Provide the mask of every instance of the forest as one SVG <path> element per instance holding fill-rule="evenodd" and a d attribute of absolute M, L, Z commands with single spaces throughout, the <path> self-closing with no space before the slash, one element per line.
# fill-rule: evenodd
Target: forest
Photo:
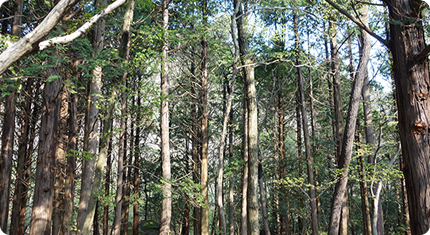
<path fill-rule="evenodd" d="M 280 234 L 376 235 L 391 234 L 421 235 L 430 230 L 430 77 L 428 60 L 430 29 L 430 6 L 421 0 L 88 0 L 0 0 L 0 234 L 60 235 L 81 234 L 209 235 L 222 234 L 241 235 Z"/>

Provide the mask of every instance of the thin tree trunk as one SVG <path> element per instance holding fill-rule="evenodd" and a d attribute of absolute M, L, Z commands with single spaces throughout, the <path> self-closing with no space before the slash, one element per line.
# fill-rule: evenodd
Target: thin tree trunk
<path fill-rule="evenodd" d="M 360 189 L 362 208 L 362 215 L 363 223 L 364 235 L 370 235 L 372 234 L 370 213 L 367 189 L 365 162 L 364 156 L 362 153 L 362 142 L 361 129 L 360 122 L 357 122 L 356 138 L 356 142 L 358 143 L 357 151 L 359 154 L 360 176 Z"/>
<path fill-rule="evenodd" d="M 13 147 L 14 138 L 15 122 L 15 116 L 17 93 L 16 85 L 12 81 L 9 85 L 9 90 L 10 94 L 6 96 L 5 101 L 5 113 L 3 122 L 2 133 L 1 141 L 2 141 L 1 147 L 0 164 L 0 178 L 3 180 L 0 180 L 0 227 L 3 231 L 7 231 L 8 218 L 9 214 L 9 200 L 11 180 L 12 167 Z"/>
<path fill-rule="evenodd" d="M 67 122 L 69 118 L 68 114 L 69 104 L 68 95 L 69 97 L 67 86 L 63 86 L 61 101 L 60 117 L 59 124 L 59 135 L 58 146 L 56 151 L 55 170 L 54 195 L 54 200 L 52 218 L 52 234 L 58 235 L 63 233 L 62 223 L 64 214 L 63 206 L 64 204 L 64 193 L 65 179 L 64 174 L 65 170 L 67 145 L 68 140 L 67 129 L 68 127 Z"/>
<path fill-rule="evenodd" d="M 209 212 L 208 183 L 208 116 L 208 100 L 207 95 L 208 91 L 207 70 L 207 48 L 208 46 L 204 35 L 201 40 L 201 98 L 201 108 L 202 112 L 201 127 L 202 142 L 201 153 L 201 185 L 202 189 L 201 193 L 203 200 L 203 205 L 204 205 L 201 209 L 201 235 L 209 235 Z M 207 0 L 203 0 L 202 2 L 203 24 L 205 28 L 207 24 Z"/>
<path fill-rule="evenodd" d="M 20 136 L 18 152 L 17 169 L 16 168 L 17 173 L 15 187 L 15 191 L 13 201 L 13 206 L 11 219 L 10 234 L 24 234 L 24 226 L 26 207 L 28 187 L 29 173 L 31 156 L 28 155 L 27 145 L 32 145 L 30 134 L 30 129 L 31 127 L 30 122 L 32 113 L 31 112 L 31 103 L 32 105 L 30 94 L 34 93 L 33 92 L 33 88 L 34 80 L 29 78 L 26 83 L 26 87 L 25 91 L 26 97 L 23 104 L 23 115 L 21 123 L 21 134 Z M 36 120 L 36 116 L 33 111 L 34 119 L 32 120 Z M 34 106 L 37 111 L 36 104 L 35 106 Z"/>
<path fill-rule="evenodd" d="M 228 122 L 229 117 L 232 106 L 232 102 L 234 94 L 234 84 L 231 85 L 229 92 L 229 96 L 227 101 L 227 105 L 224 113 L 222 130 L 220 143 L 219 158 L 218 169 L 217 190 L 218 194 L 217 195 L 217 202 L 219 211 L 220 221 L 220 229 L 222 232 L 222 234 L 227 234 L 227 225 L 225 217 L 225 213 L 223 201 L 223 170 L 225 147 L 225 142 L 227 132 Z M 234 73 L 232 80 L 234 82 L 235 77 Z"/>
<path fill-rule="evenodd" d="M 294 16 L 295 44 L 296 54 L 296 61 L 298 77 L 299 97 L 300 104 L 302 117 L 303 129 L 305 145 L 305 150 L 308 174 L 309 192 L 311 208 L 311 212 L 312 232 L 313 235 L 318 235 L 318 225 L 317 212 L 316 197 L 314 181 L 314 176 L 313 162 L 309 135 L 308 120 L 306 107 L 306 103 L 304 95 L 303 82 L 302 73 L 299 58 L 299 51 L 300 49 L 299 44 L 298 19 L 296 12 Z"/>
<path fill-rule="evenodd" d="M 134 171 L 134 193 L 137 198 L 141 197 L 140 196 L 139 185 L 139 170 L 137 166 L 139 166 L 140 146 L 140 139 L 141 129 L 139 124 L 141 120 L 141 112 L 137 111 L 137 125 L 135 125 L 136 129 L 134 146 L 134 164 L 136 167 Z M 139 204 L 137 200 L 134 202 L 133 209 L 133 235 L 138 235 L 139 231 L 139 212 L 138 214 Z M 138 89 L 137 100 L 137 107 L 141 107 L 141 91 L 142 90 Z"/>
<path fill-rule="evenodd" d="M 248 223 L 248 235 L 256 235 L 260 233 L 259 226 L 259 221 L 257 193 L 258 187 L 258 124 L 256 94 L 254 71 L 254 66 L 250 66 L 252 63 L 249 53 L 249 44 L 247 38 L 246 25 L 244 17 L 240 17 L 237 21 L 238 35 L 238 39 L 241 58 L 243 65 L 250 65 L 243 68 L 245 80 L 246 88 L 244 92 L 247 94 L 248 118 L 248 149 L 249 153 L 248 166 L 249 170 L 248 183 L 247 205 Z M 242 15 L 243 13 L 240 0 L 234 0 L 234 5 L 239 7 L 238 15 Z"/>
<path fill-rule="evenodd" d="M 78 213 L 77 226 L 80 231 L 83 231 L 84 224 L 87 219 L 88 207 L 88 203 L 90 199 L 94 175 L 94 169 L 96 160 L 95 158 L 99 144 L 98 130 L 99 126 L 98 117 L 99 110 L 97 105 L 100 100 L 99 96 L 102 84 L 101 80 L 102 78 L 102 67 L 97 65 L 93 71 L 92 70 L 93 75 L 92 79 L 89 83 L 88 95 L 87 100 L 84 140 L 84 153 L 85 157 L 83 163 L 81 191 L 80 196 Z M 96 26 L 94 31 L 95 33 L 93 44 L 94 49 L 98 54 L 102 51 L 104 44 L 104 38 L 103 34 L 105 29 L 104 20 L 101 20 Z M 95 0 L 95 7 L 107 4 L 107 0 Z M 91 215 L 91 220 L 93 219 L 93 215 Z"/>
<path fill-rule="evenodd" d="M 44 100 L 39 139 L 39 148 L 36 172 L 36 182 L 34 192 L 33 206 L 31 219 L 30 235 L 46 235 L 51 234 L 51 221 L 54 191 L 55 153 L 58 143 L 59 138 L 58 133 L 59 111 L 60 111 L 62 79 L 58 78 L 45 84 Z M 53 68 L 51 68 L 49 75 L 52 76 L 58 75 L 57 71 Z"/>
<path fill-rule="evenodd" d="M 353 84 L 347 117 L 347 122 L 344 134 L 343 133 L 342 150 L 338 164 L 338 168 L 340 171 L 337 177 L 337 182 L 335 187 L 335 191 L 333 196 L 332 209 L 329 226 L 329 235 L 338 235 L 340 227 L 341 213 L 342 205 L 345 197 L 345 193 L 347 188 L 349 163 L 351 161 L 353 144 L 356 122 L 357 119 L 359 102 L 363 85 L 367 72 L 367 64 L 369 60 L 371 46 L 368 34 L 364 30 L 360 30 L 363 38 L 363 48 L 359 63 Z M 363 16 L 362 21 L 366 22 L 367 17 L 365 16 L 366 12 L 362 12 Z"/>
<path fill-rule="evenodd" d="M 286 157 L 285 135 L 284 114 L 284 105 L 283 94 L 282 89 L 278 94 L 278 138 L 279 160 L 279 179 L 284 179 L 286 175 L 286 163 L 285 165 Z M 284 235 L 289 234 L 290 229 L 287 222 L 287 216 L 288 212 L 286 209 L 288 203 L 286 191 L 287 190 L 283 184 L 280 184 L 279 189 L 279 202 L 281 206 L 278 213 L 280 221 L 280 223 L 278 226 L 279 234 Z M 279 86 L 282 87 L 281 82 L 282 79 L 278 78 L 279 82 Z"/>
<path fill-rule="evenodd" d="M 9 212 L 9 201 L 11 177 L 14 135 L 15 123 L 15 114 L 17 95 L 16 83 L 15 85 L 14 81 L 6 82 L 10 85 L 9 90 L 10 94 L 5 97 L 5 113 L 3 121 L 0 158 L 0 178 L 2 179 L 0 182 L 0 228 L 5 232 L 7 232 L 7 228 Z M 21 33 L 21 28 L 23 5 L 23 0 L 14 0 L 13 12 L 14 18 L 12 25 L 12 35 L 19 37 Z"/>
<path fill-rule="evenodd" d="M 169 129 L 169 105 L 166 99 L 169 94 L 168 71 L 168 45 L 167 34 L 169 15 L 168 17 L 169 0 L 162 0 L 163 34 L 163 42 L 161 60 L 161 97 L 162 97 L 160 114 L 161 118 L 160 122 L 161 136 L 161 151 L 162 173 L 163 180 L 164 180 L 162 192 L 163 194 L 160 227 L 160 235 L 170 235 L 170 226 L 172 209 L 171 190 L 170 177 L 171 179 L 170 149 L 169 144 L 170 144 Z"/>
<path fill-rule="evenodd" d="M 411 235 L 410 222 L 409 205 L 405 179 L 404 176 L 402 176 L 401 181 L 402 198 L 403 210 L 403 221 L 406 228 L 405 235 Z M 403 170 L 404 163 L 403 156 L 401 154 L 399 163 L 402 169 L 400 170 Z"/>
<path fill-rule="evenodd" d="M 73 220 L 74 196 L 75 177 L 76 159 L 75 154 L 76 153 L 72 152 L 77 150 L 77 136 L 79 132 L 78 123 L 77 124 L 78 118 L 77 110 L 78 100 L 78 94 L 69 94 L 70 98 L 70 111 L 68 123 L 69 127 L 68 152 L 74 156 L 66 156 L 66 173 L 64 195 L 64 203 L 63 207 L 64 211 L 63 222 L 63 234 L 70 234 L 71 228 L 71 224 Z M 75 61 L 75 67 L 80 62 Z"/>
<path fill-rule="evenodd" d="M 112 165 L 112 158 L 111 160 L 112 152 L 112 136 L 108 137 L 110 138 L 108 150 L 107 155 L 106 171 L 105 186 L 104 184 L 105 190 L 105 197 L 109 196 L 110 192 L 111 171 Z M 104 207 L 103 226 L 103 235 L 108 235 L 109 229 L 109 206 L 107 203 Z M 103 133 L 104 132 L 106 131 L 103 129 Z M 105 126 L 102 128 L 107 128 Z M 112 126 L 112 124 L 109 125 Z"/>
<path fill-rule="evenodd" d="M 110 140 L 110 131 L 112 127 L 112 122 L 113 112 L 116 101 L 117 96 L 118 84 L 116 84 L 109 98 L 109 102 L 107 106 L 107 110 L 103 120 L 103 132 L 100 144 L 100 150 L 99 157 L 96 164 L 94 180 L 92 192 L 98 192 L 102 189 L 102 176 L 107 157 Z M 82 235 L 86 235 L 90 234 L 91 227 L 93 223 L 97 200 L 97 193 L 92 193 L 90 199 L 88 203 L 88 210 L 87 217 L 83 226 Z"/>
<path fill-rule="evenodd" d="M 232 177 L 229 182 L 229 233 L 230 235 L 234 235 L 235 227 L 235 222 L 234 217 L 235 213 L 234 204 L 234 178 Z M 232 162 L 233 160 L 234 151 L 233 134 L 233 119 L 234 117 L 233 112 L 230 112 L 229 123 L 229 161 Z"/>
<path fill-rule="evenodd" d="M 124 90 L 121 94 L 122 101 L 121 104 L 121 110 L 122 116 L 121 120 L 120 145 L 118 156 L 118 178 L 117 183 L 115 216 L 113 230 L 114 235 L 119 235 L 121 230 L 122 206 L 124 202 L 123 200 L 124 188 L 124 181 L 126 177 L 124 177 L 124 159 L 126 155 L 126 119 L 124 118 L 127 114 L 127 96 Z M 124 19 L 121 38 L 121 47 L 118 55 L 126 61 L 124 62 L 128 64 L 130 51 L 131 43 L 131 31 L 130 31 L 133 18 L 133 14 L 135 1 L 133 0 L 128 3 Z M 128 73 L 128 71 L 124 70 L 121 81 L 122 85 L 125 86 L 127 85 L 126 81 Z"/>

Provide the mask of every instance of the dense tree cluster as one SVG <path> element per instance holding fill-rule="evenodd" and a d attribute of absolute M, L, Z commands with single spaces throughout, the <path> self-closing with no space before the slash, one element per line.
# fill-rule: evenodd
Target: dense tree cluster
<path fill-rule="evenodd" d="M 420 0 L 345 1 L 225 0 L 80 0 L 8 0 L 0 2 L 0 90 L 0 230 L 9 234 L 196 234 L 253 234 L 331 234 L 422 234 L 430 230 L 430 114 L 428 55 L 430 48 L 425 42 L 429 34 L 429 7 Z"/>

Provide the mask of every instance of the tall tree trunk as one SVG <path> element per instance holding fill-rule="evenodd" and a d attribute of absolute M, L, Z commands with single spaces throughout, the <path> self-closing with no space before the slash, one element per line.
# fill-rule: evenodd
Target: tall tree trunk
<path fill-rule="evenodd" d="M 19 142 L 17 166 L 16 172 L 17 172 L 15 187 L 15 191 L 13 199 L 13 206 L 11 219 L 10 234 L 24 234 L 24 226 L 26 207 L 30 166 L 31 158 L 28 154 L 28 150 L 27 145 L 32 145 L 30 130 L 31 127 L 30 122 L 31 119 L 36 120 L 36 114 L 33 110 L 33 116 L 32 118 L 31 103 L 32 105 L 31 98 L 29 95 L 33 93 L 33 89 L 34 79 L 29 78 L 26 83 L 26 87 L 25 92 L 27 95 L 23 103 L 23 116 L 21 122 L 21 133 Z M 36 112 L 37 110 L 37 105 L 34 105 Z M 34 133 L 34 127 L 32 131 Z"/>
<path fill-rule="evenodd" d="M 127 102 L 126 93 L 123 91 L 121 94 L 121 112 L 120 129 L 118 159 L 118 166 L 117 181 L 116 200 L 115 217 L 114 222 L 114 226 L 113 234 L 118 235 L 122 234 L 121 231 L 123 226 L 122 223 L 123 207 L 125 203 L 126 180 L 126 170 L 124 170 L 124 164 L 126 160 L 126 145 L 127 147 L 126 140 L 126 122 L 124 117 L 127 115 L 127 106 L 126 108 Z M 126 86 L 126 81 L 122 81 L 122 86 Z"/>
<path fill-rule="evenodd" d="M 7 233 L 7 228 L 9 212 L 9 201 L 11 178 L 14 135 L 15 123 L 15 114 L 17 94 L 17 90 L 14 81 L 6 82 L 9 86 L 8 90 L 11 93 L 5 97 L 5 112 L 2 130 L 0 160 L 0 176 L 2 180 L 0 182 L 0 228 Z M 21 33 L 21 28 L 23 5 L 23 0 L 14 0 L 13 13 L 14 17 L 12 25 L 12 35 L 19 37 Z"/>
<path fill-rule="evenodd" d="M 208 47 L 205 34 L 201 40 L 201 97 L 201 111 L 202 109 L 201 126 L 202 143 L 201 152 L 201 185 L 202 189 L 201 193 L 203 200 L 203 205 L 204 205 L 201 209 L 201 235 L 209 235 L 209 212 L 208 183 L 208 116 L 208 101 L 207 94 L 208 90 L 207 73 L 207 47 Z M 203 0 L 202 4 L 203 22 L 205 28 L 207 24 L 207 0 Z"/>
<path fill-rule="evenodd" d="M 260 233 L 259 226 L 259 221 L 257 193 L 258 187 L 258 124 L 256 94 L 254 71 L 254 66 L 251 65 L 252 63 L 249 53 L 249 44 L 247 38 L 246 25 L 244 16 L 237 19 L 238 39 L 242 64 L 247 66 L 243 68 L 245 80 L 246 88 L 244 92 L 247 94 L 248 118 L 248 149 L 249 153 L 248 166 L 249 170 L 248 183 L 247 206 L 248 222 L 248 235 L 256 235 Z M 243 13 L 240 0 L 234 0 L 234 5 L 239 7 L 238 15 L 242 15 Z"/>
<path fill-rule="evenodd" d="M 249 177 L 248 179 L 249 173 L 248 162 L 249 158 L 248 145 L 248 112 L 247 97 L 246 99 L 247 94 L 245 92 L 243 99 L 243 125 L 242 148 L 242 159 L 244 163 L 243 165 L 242 182 L 241 205 L 241 226 L 240 231 L 241 235 L 247 235 L 248 228 L 247 223 L 248 225 L 247 217 L 248 219 L 247 206 L 248 183 Z M 246 89 L 246 85 L 244 82 L 244 89 Z"/>
<path fill-rule="evenodd" d="M 63 231 L 62 224 L 64 213 L 63 207 L 64 201 L 64 192 L 65 180 L 64 176 L 66 160 L 66 156 L 68 137 L 67 130 L 68 126 L 67 123 L 69 118 L 68 115 L 69 104 L 68 95 L 69 97 L 67 86 L 63 86 L 61 101 L 60 116 L 59 125 L 59 129 L 58 138 L 59 136 L 57 151 L 56 149 L 55 170 L 54 195 L 54 199 L 52 217 L 52 234 L 61 235 Z"/>
<path fill-rule="evenodd" d="M 140 149 L 140 139 L 141 129 L 139 124 L 141 121 L 141 113 L 138 109 L 137 118 L 137 125 L 135 124 L 136 131 L 135 135 L 134 150 L 134 164 L 136 167 L 134 170 L 134 183 L 133 181 L 134 189 L 134 193 L 137 198 L 141 197 L 140 196 L 139 185 L 139 168 L 137 168 L 139 165 L 139 157 L 141 152 Z M 139 205 L 138 200 L 135 200 L 133 206 L 133 235 L 138 235 L 139 231 L 139 212 L 138 214 Z M 137 98 L 137 107 L 141 107 L 141 91 L 142 90 L 138 89 Z"/>
<path fill-rule="evenodd" d="M 361 129 L 360 122 L 357 122 L 356 138 L 356 142 L 358 143 L 357 151 L 359 154 L 360 177 L 360 190 L 362 206 L 362 215 L 363 223 L 364 235 L 370 235 L 372 234 L 370 213 L 367 189 L 365 162 L 364 155 L 363 156 L 362 142 Z M 363 88 L 364 90 L 364 85 Z"/>
<path fill-rule="evenodd" d="M 78 213 L 77 226 L 80 231 L 83 231 L 83 227 L 88 214 L 88 203 L 90 199 L 94 175 L 95 158 L 99 144 L 98 130 L 99 126 L 98 117 L 99 110 L 97 105 L 100 99 L 99 97 L 102 84 L 101 80 L 102 78 L 102 66 L 97 65 L 92 72 L 93 77 L 89 84 L 87 101 L 84 140 L 84 154 L 86 157 L 83 162 L 83 168 L 81 177 L 82 179 Z M 104 20 L 102 20 L 95 26 L 94 35 L 93 47 L 96 53 L 100 53 L 104 46 L 104 33 L 105 27 Z M 95 0 L 95 7 L 107 4 L 107 0 Z M 93 214 L 89 217 L 93 218 Z"/>
<path fill-rule="evenodd" d="M 334 119 L 334 138 L 336 142 L 335 155 L 336 159 L 336 163 L 338 166 L 341 152 L 342 151 L 343 127 L 342 101 L 341 96 L 341 86 L 339 66 L 339 53 L 337 43 L 337 37 L 336 39 L 337 32 L 336 25 L 335 27 L 331 21 L 329 24 L 329 32 L 333 32 L 330 35 L 331 65 L 332 72 L 333 76 L 333 110 L 335 118 Z M 347 199 L 348 195 L 345 193 L 342 204 L 340 225 L 339 232 L 340 235 L 348 235 L 348 210 Z"/>
<path fill-rule="evenodd" d="M 121 94 L 122 103 L 121 101 L 121 112 L 122 116 L 121 121 L 120 142 L 120 146 L 118 156 L 118 175 L 116 197 L 116 204 L 114 224 L 113 229 L 114 235 L 119 235 L 121 228 L 122 208 L 124 195 L 124 181 L 125 179 L 123 170 L 124 166 L 124 159 L 126 155 L 127 150 L 126 149 L 126 127 L 127 123 L 125 118 L 127 114 L 127 95 L 124 90 Z M 119 56 L 125 60 L 125 64 L 129 62 L 131 42 L 131 25 L 133 18 L 133 14 L 135 1 L 131 0 L 127 6 L 126 12 L 124 16 L 124 20 L 123 25 L 121 39 L 121 45 L 119 53 Z M 127 79 L 128 71 L 124 70 L 121 81 L 122 86 L 126 87 L 127 83 L 126 81 Z"/>
<path fill-rule="evenodd" d="M 67 156 L 66 175 L 65 183 L 64 202 L 64 206 L 63 229 L 63 234 L 70 234 L 71 229 L 70 224 L 73 220 L 74 196 L 75 175 L 76 161 L 76 157 L 72 156 Z M 76 151 L 77 149 L 78 124 L 77 122 L 78 118 L 77 112 L 78 94 L 71 94 L 70 110 L 69 119 L 69 153 L 73 154 L 72 150 Z"/>
<path fill-rule="evenodd" d="M 36 182 L 34 192 L 33 206 L 31 219 L 30 235 L 46 235 L 51 234 L 51 221 L 53 202 L 54 189 L 55 157 L 59 137 L 58 134 L 59 110 L 60 112 L 62 79 L 58 78 L 45 84 L 44 101 L 39 138 L 39 148 L 36 171 Z M 53 67 L 49 72 L 50 77 L 58 75 L 57 71 Z"/>
<path fill-rule="evenodd" d="M 109 196 L 110 192 L 111 171 L 112 167 L 112 147 L 113 149 L 112 142 L 112 135 L 109 137 L 110 139 L 107 154 L 106 171 L 106 175 L 104 187 L 105 191 L 105 197 Z M 109 231 L 109 204 L 104 205 L 103 225 L 103 235 L 108 235 Z M 103 132 L 105 132 L 104 130 L 103 128 Z M 112 126 L 112 124 L 109 125 Z M 105 128 L 107 127 L 102 127 Z"/>
<path fill-rule="evenodd" d="M 227 131 L 229 117 L 232 106 L 232 102 L 234 94 L 234 83 L 230 88 L 229 92 L 229 96 L 227 101 L 227 105 L 224 113 L 222 130 L 220 144 L 218 169 L 217 190 L 218 194 L 217 195 L 217 202 L 219 211 L 220 221 L 220 229 L 222 232 L 222 234 L 227 234 L 227 225 L 225 217 L 225 213 L 223 201 L 223 170 L 224 160 L 225 146 Z M 232 80 L 234 82 L 235 77 L 234 73 Z M 225 82 L 228 83 L 228 81 Z"/>
<path fill-rule="evenodd" d="M 229 233 L 230 235 L 234 235 L 235 227 L 235 222 L 234 218 L 235 214 L 234 201 L 234 178 L 232 177 L 229 181 Z M 233 160 L 234 153 L 233 132 L 233 119 L 234 117 L 233 112 L 230 112 L 229 123 L 229 161 L 232 162 Z"/>
<path fill-rule="evenodd" d="M 163 180 L 164 180 L 162 192 L 163 194 L 160 227 L 160 235 L 170 235 L 170 226 L 172 209 L 171 190 L 170 177 L 171 179 L 170 149 L 169 144 L 170 144 L 169 129 L 169 105 L 167 99 L 169 93 L 168 70 L 168 41 L 167 37 L 168 23 L 169 18 L 168 14 L 169 2 L 168 0 L 162 0 L 163 34 L 163 42 L 161 60 L 161 97 L 162 97 L 160 114 L 161 118 L 160 124 L 161 134 L 161 151 L 162 173 Z"/>
<path fill-rule="evenodd" d="M 5 97 L 5 112 L 3 121 L 1 141 L 0 166 L 0 178 L 2 179 L 0 182 L 0 227 L 3 231 L 7 231 L 7 225 L 9 213 L 9 200 L 11 179 L 12 167 L 13 145 L 14 140 L 15 120 L 15 114 L 17 94 L 16 84 L 12 80 L 6 82 L 10 94 Z"/>
<path fill-rule="evenodd" d="M 278 108 L 277 106 L 278 114 L 278 132 L 279 166 L 279 180 L 284 179 L 286 175 L 286 163 L 285 165 L 286 157 L 285 135 L 284 114 L 284 104 L 282 88 L 278 94 Z M 288 211 L 285 209 L 288 203 L 285 184 L 280 184 L 279 189 L 279 202 L 281 206 L 278 213 L 280 218 L 280 225 L 278 225 L 279 234 L 284 235 L 289 234 L 289 227 L 287 221 L 288 221 L 287 217 Z M 278 78 L 278 82 L 281 89 L 282 87 L 281 83 L 282 79 Z"/>
<path fill-rule="evenodd" d="M 404 160 L 404 165 L 403 172 L 405 176 L 409 205 L 411 234 L 422 234 L 427 232 L 430 227 L 430 200 L 426 199 L 430 196 L 430 160 L 430 143 L 428 137 L 428 128 L 430 125 L 430 120 L 427 114 L 429 111 L 429 104 L 428 93 L 430 81 L 429 77 L 428 58 L 428 53 L 425 41 L 424 31 L 421 19 L 421 10 L 422 2 L 414 0 L 400 0 L 398 1 L 386 0 L 389 10 L 390 21 L 399 22 L 399 24 L 390 24 L 391 43 L 390 44 L 393 57 L 393 68 L 396 91 L 396 96 L 398 108 L 399 130 L 402 147 L 402 153 Z"/>
<path fill-rule="evenodd" d="M 314 181 L 314 175 L 313 162 L 309 135 L 308 120 L 306 107 L 306 103 L 304 95 L 303 82 L 302 74 L 299 57 L 300 55 L 299 37 L 298 24 L 298 18 L 297 13 L 295 13 L 293 19 L 295 35 L 296 62 L 298 78 L 299 96 L 300 105 L 302 117 L 303 129 L 305 145 L 305 150 L 308 174 L 309 192 L 311 208 L 312 235 L 318 235 L 318 225 L 317 212 L 316 197 Z"/>
<path fill-rule="evenodd" d="M 341 154 L 338 163 L 339 174 L 337 176 L 337 180 L 333 197 L 332 209 L 329 226 L 329 235 L 338 235 L 340 229 L 340 225 L 342 205 L 344 200 L 347 187 L 349 164 L 351 160 L 355 129 L 362 87 L 367 73 L 367 64 L 369 60 L 371 46 L 368 34 L 364 30 L 360 30 L 363 40 L 363 49 L 360 57 L 360 61 L 356 73 L 352 88 L 347 117 L 347 121 L 343 137 Z M 361 12 L 363 17 L 362 21 L 366 23 L 367 17 L 365 16 L 366 12 Z"/>

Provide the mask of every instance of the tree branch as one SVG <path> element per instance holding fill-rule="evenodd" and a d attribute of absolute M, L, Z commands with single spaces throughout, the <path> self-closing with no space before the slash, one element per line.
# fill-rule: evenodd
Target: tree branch
<path fill-rule="evenodd" d="M 347 12 L 347 11 L 343 9 L 338 5 L 332 1 L 330 0 L 324 0 L 333 7 L 352 21 L 358 26 L 364 30 L 377 40 L 387 47 L 389 47 L 389 45 L 388 41 L 382 38 L 378 35 L 374 33 L 371 29 L 363 24 L 358 20 Z"/>
<path fill-rule="evenodd" d="M 427 45 L 422 51 L 415 55 L 413 60 L 414 62 L 418 62 L 423 60 L 427 57 L 430 52 L 430 45 Z"/>
<path fill-rule="evenodd" d="M 43 41 L 39 43 L 39 51 L 41 51 L 51 47 L 55 45 L 56 44 L 65 44 L 70 42 L 74 40 L 82 35 L 98 21 L 106 15 L 111 13 L 112 12 L 117 8 L 123 4 L 124 4 L 126 0 L 117 0 L 111 4 L 102 11 L 99 13 L 95 15 L 87 22 L 74 32 L 68 35 L 57 37 L 47 40 Z"/>
<path fill-rule="evenodd" d="M 68 11 L 81 0 L 60 0 L 45 18 L 33 31 L 29 33 L 12 46 L 8 48 L 0 54 L 0 75 L 2 75 L 10 66 L 21 58 L 29 54 L 33 51 L 37 50 L 39 42 L 52 31 L 52 30 Z M 3 78 L 0 78 L 0 82 L 1 82 Z"/>

